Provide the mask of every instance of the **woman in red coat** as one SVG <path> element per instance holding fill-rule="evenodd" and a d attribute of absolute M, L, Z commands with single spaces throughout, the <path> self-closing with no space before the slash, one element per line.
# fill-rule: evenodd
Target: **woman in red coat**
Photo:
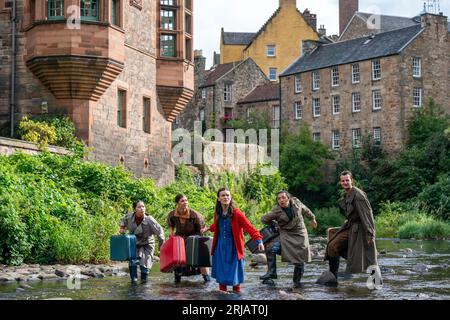
<path fill-rule="evenodd" d="M 262 237 L 258 231 L 249 221 L 244 214 L 237 208 L 232 199 L 230 191 L 226 188 L 222 188 L 218 190 L 214 219 L 214 223 L 208 228 L 203 229 L 202 232 L 210 231 L 214 232 L 212 248 L 212 271 L 211 275 L 219 284 L 220 291 L 227 291 L 227 285 L 233 286 L 233 292 L 240 293 L 240 283 L 244 282 L 244 232 L 248 233 L 252 239 L 257 240 L 259 251 L 264 251 L 264 246 L 262 242 Z"/>

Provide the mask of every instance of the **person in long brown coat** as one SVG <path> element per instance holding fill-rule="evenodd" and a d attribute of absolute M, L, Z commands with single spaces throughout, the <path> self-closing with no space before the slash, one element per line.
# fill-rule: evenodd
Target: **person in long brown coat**
<path fill-rule="evenodd" d="M 337 273 L 341 256 L 347 260 L 346 273 L 365 273 L 368 267 L 378 265 L 377 260 L 377 254 L 375 242 L 375 227 L 372 209 L 366 194 L 361 190 L 353 185 L 353 179 L 351 171 L 343 171 L 340 176 L 340 183 L 345 192 L 344 198 L 339 203 L 346 215 L 347 219 L 344 224 L 328 241 L 325 257 L 325 260 L 329 260 L 329 270 L 337 277 Z"/>
<path fill-rule="evenodd" d="M 288 192 L 283 190 L 277 193 L 277 203 L 270 213 L 265 214 L 261 219 L 262 223 L 269 225 L 274 221 L 279 225 L 280 236 L 269 243 L 266 247 L 266 253 L 268 265 L 268 272 L 259 278 L 262 280 L 277 279 L 276 266 L 276 254 L 281 254 L 282 260 L 284 262 L 295 264 L 293 278 L 294 286 L 299 287 L 301 279 L 304 272 L 304 264 L 311 261 L 309 241 L 308 235 L 304 221 L 304 216 L 309 219 L 313 228 L 317 227 L 315 216 L 308 207 L 303 204 L 299 199 L 291 196 Z"/>

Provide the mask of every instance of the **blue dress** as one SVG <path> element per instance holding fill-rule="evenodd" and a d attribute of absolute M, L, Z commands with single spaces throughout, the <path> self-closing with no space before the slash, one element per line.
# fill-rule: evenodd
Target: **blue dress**
<path fill-rule="evenodd" d="M 218 233 L 217 240 L 212 259 L 212 269 L 211 276 L 220 284 L 234 286 L 244 282 L 244 266 L 245 262 L 243 258 L 238 261 L 236 248 L 232 232 L 230 219 L 228 215 L 224 217 L 220 213 L 218 221 Z"/>

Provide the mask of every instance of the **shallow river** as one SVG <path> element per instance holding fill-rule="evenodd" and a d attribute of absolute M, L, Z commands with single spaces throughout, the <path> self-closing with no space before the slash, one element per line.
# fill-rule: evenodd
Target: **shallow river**
<path fill-rule="evenodd" d="M 174 284 L 172 274 L 163 274 L 159 272 L 159 264 L 154 265 L 148 285 L 131 285 L 128 277 L 109 277 L 98 279 L 90 279 L 81 281 L 79 289 L 69 289 L 65 280 L 26 283 L 29 287 L 20 287 L 21 283 L 0 284 L 0 300 L 7 299 L 70 299 L 77 300 L 81 299 L 146 300 L 286 300 L 304 299 L 309 300 L 346 299 L 387 299 L 450 300 L 450 241 L 422 241 L 382 239 L 377 241 L 378 251 L 382 253 L 379 257 L 379 264 L 382 272 L 383 284 L 379 290 L 368 290 L 366 283 L 368 275 L 355 275 L 350 279 L 340 279 L 337 287 L 320 286 L 315 283 L 321 274 L 328 269 L 328 265 L 318 257 L 306 266 L 301 289 L 292 289 L 292 278 L 293 266 L 278 262 L 278 279 L 274 285 L 262 285 L 258 277 L 266 272 L 266 267 L 251 268 L 246 262 L 246 279 L 240 295 L 231 293 L 224 294 L 218 291 L 218 285 L 213 281 L 204 285 L 201 276 L 182 278 L 181 284 Z M 340 271 L 345 270 L 345 260 L 342 260 Z M 317 243 L 317 240 L 311 239 L 311 243 Z"/>

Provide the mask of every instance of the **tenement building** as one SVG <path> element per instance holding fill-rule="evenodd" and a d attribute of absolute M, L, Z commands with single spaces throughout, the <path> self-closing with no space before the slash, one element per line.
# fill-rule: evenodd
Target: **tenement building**
<path fill-rule="evenodd" d="M 280 75 L 281 91 L 281 121 L 287 123 L 291 131 L 296 131 L 301 123 L 307 124 L 314 138 L 335 149 L 347 153 L 354 148 L 360 148 L 363 136 L 369 136 L 388 153 L 394 153 L 403 146 L 407 138 L 407 124 L 415 109 L 420 108 L 426 104 L 431 97 L 450 114 L 450 36 L 447 17 L 443 15 L 423 14 L 419 24 L 346 41 L 323 45 L 319 43 L 311 52 L 299 58 Z"/>
<path fill-rule="evenodd" d="M 182 128 L 193 131 L 195 121 L 201 121 L 203 130 L 211 128 L 217 129 L 225 133 L 226 129 L 231 128 L 229 122 L 239 116 L 237 103 L 245 97 L 259 85 L 270 83 L 264 73 L 254 61 L 250 57 L 245 60 L 216 65 L 209 70 L 205 70 L 205 59 L 202 55 L 201 51 L 195 51 L 196 73 L 196 88 L 194 97 L 187 107 L 175 121 L 174 128 Z"/>
<path fill-rule="evenodd" d="M 194 86 L 194 67 L 192 49 L 193 0 L 45 0 L 0 0 L 0 128 L 3 135 L 12 134 L 11 121 L 16 122 L 23 116 L 43 113 L 68 115 L 75 123 L 77 136 L 93 148 L 92 159 L 111 164 L 121 164 L 130 169 L 138 176 L 153 177 L 159 185 L 174 180 L 174 166 L 171 156 L 171 123 L 192 97 Z M 12 16 L 16 6 L 17 17 Z M 14 42 L 17 50 L 12 50 Z"/>

